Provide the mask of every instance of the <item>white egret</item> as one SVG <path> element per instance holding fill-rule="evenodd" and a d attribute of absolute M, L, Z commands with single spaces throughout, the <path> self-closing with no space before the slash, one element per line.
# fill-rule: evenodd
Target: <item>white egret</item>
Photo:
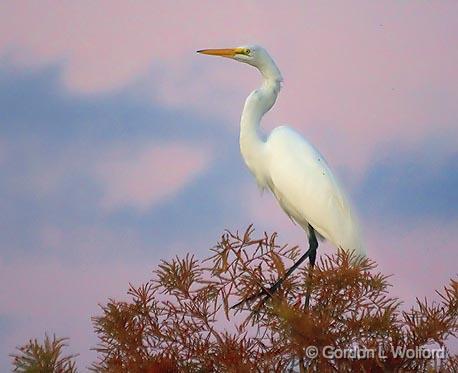
<path fill-rule="evenodd" d="M 354 251 L 357 256 L 365 256 L 357 220 L 343 191 L 320 152 L 297 132 L 286 126 L 281 126 L 274 129 L 265 140 L 260 134 L 260 123 L 262 118 L 273 106 L 281 89 L 282 76 L 276 64 L 264 48 L 254 45 L 227 49 L 208 49 L 197 51 L 202 54 L 225 57 L 254 66 L 259 70 L 262 76 L 262 85 L 247 97 L 241 117 L 240 128 L 240 150 L 246 164 L 260 187 L 270 189 L 287 215 L 304 229 L 309 238 L 309 250 L 270 288 L 257 295 L 271 295 L 292 272 L 308 257 L 312 268 L 314 266 L 318 244 L 317 235 L 328 240 L 338 248 L 348 251 Z M 255 297 L 254 296 L 239 303 L 238 305 Z"/>

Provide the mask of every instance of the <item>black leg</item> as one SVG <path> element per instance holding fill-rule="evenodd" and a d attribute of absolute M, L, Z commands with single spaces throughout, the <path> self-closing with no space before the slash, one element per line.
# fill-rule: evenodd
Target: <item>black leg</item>
<path fill-rule="evenodd" d="M 315 264 L 317 252 L 318 244 L 314 228 L 310 225 L 309 226 L 309 245 L 311 250 L 312 250 L 309 257 L 309 266 L 310 264 L 309 276 L 307 285 L 307 289 L 305 303 L 306 310 L 309 306 L 311 287 L 310 289 L 312 273 Z"/>
<path fill-rule="evenodd" d="M 310 225 L 309 226 L 309 247 L 311 251 L 309 258 L 309 262 L 311 267 L 313 268 L 314 267 L 317 253 L 318 244 L 318 240 L 317 240 L 314 228 Z"/>
<path fill-rule="evenodd" d="M 313 227 L 309 224 L 309 248 L 306 253 L 301 256 L 298 261 L 293 264 L 277 282 L 268 289 L 264 289 L 259 293 L 251 296 L 243 300 L 231 307 L 233 309 L 245 303 L 264 295 L 266 296 L 263 301 L 263 302 L 272 296 L 275 291 L 279 288 L 289 275 L 297 269 L 299 265 L 309 257 L 310 264 L 313 268 L 316 258 L 316 251 L 318 246 L 318 242 Z"/>

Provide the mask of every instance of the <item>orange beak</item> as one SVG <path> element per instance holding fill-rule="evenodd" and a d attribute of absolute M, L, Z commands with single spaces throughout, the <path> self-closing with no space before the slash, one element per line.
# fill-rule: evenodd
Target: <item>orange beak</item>
<path fill-rule="evenodd" d="M 205 49 L 197 51 L 197 53 L 205 54 L 208 55 L 219 56 L 229 58 L 233 58 L 236 54 L 241 52 L 239 48 L 228 48 L 224 49 Z"/>

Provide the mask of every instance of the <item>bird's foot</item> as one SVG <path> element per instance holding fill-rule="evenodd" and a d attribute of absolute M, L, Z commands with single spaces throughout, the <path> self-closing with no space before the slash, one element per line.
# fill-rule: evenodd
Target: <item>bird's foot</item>
<path fill-rule="evenodd" d="M 265 295 L 265 298 L 260 302 L 261 307 L 278 289 L 288 277 L 305 259 L 311 255 L 316 251 L 316 247 L 310 247 L 305 254 L 301 256 L 301 258 L 288 269 L 284 275 L 280 278 L 268 289 L 264 288 L 258 293 L 244 299 L 230 308 L 233 309 L 237 308 L 241 305 L 245 303 L 250 302 L 256 299 L 261 296 Z"/>
<path fill-rule="evenodd" d="M 259 303 L 261 307 L 268 299 L 272 297 L 286 279 L 287 277 L 288 276 L 283 276 L 278 280 L 269 288 L 264 288 L 258 293 L 250 296 L 244 299 L 231 307 L 231 309 L 235 309 L 242 305 L 246 303 L 250 303 L 256 299 L 262 296 L 265 296 L 263 300 Z"/>

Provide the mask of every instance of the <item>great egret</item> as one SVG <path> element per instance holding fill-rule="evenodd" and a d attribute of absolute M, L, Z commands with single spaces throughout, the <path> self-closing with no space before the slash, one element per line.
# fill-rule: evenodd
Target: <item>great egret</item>
<path fill-rule="evenodd" d="M 294 130 L 286 126 L 276 127 L 265 140 L 259 133 L 261 120 L 265 113 L 271 109 L 277 99 L 283 78 L 280 71 L 271 57 L 264 48 L 255 45 L 226 49 L 207 49 L 197 51 L 202 54 L 225 57 L 254 66 L 259 70 L 262 76 L 262 85 L 247 97 L 241 117 L 240 128 L 240 150 L 246 165 L 254 176 L 261 189 L 269 188 L 277 199 L 279 204 L 289 217 L 304 229 L 309 238 L 309 249 L 271 288 L 238 303 L 235 307 L 259 295 L 270 296 L 293 271 L 308 257 L 312 268 L 315 262 L 318 245 L 317 235 L 327 239 L 337 247 L 347 251 L 354 251 L 357 256 L 365 256 L 365 250 L 362 244 L 358 225 L 347 198 L 336 180 L 324 158 L 317 149 Z"/>

